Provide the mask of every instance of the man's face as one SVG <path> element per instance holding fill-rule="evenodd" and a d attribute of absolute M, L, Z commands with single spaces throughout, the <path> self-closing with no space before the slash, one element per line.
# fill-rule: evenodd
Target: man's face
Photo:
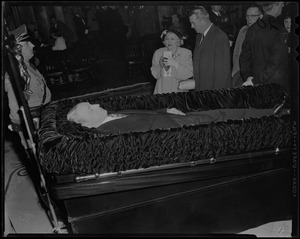
<path fill-rule="evenodd" d="M 22 45 L 22 54 L 25 60 L 29 61 L 34 55 L 33 49 L 34 47 L 34 45 L 29 41 L 25 42 L 21 42 L 20 45 Z"/>
<path fill-rule="evenodd" d="M 177 25 L 179 23 L 179 19 L 177 15 L 172 15 L 172 23 L 173 25 Z"/>
<path fill-rule="evenodd" d="M 246 12 L 246 19 L 248 27 L 249 27 L 254 23 L 260 18 L 262 17 L 262 14 L 260 13 L 258 8 L 256 7 L 250 7 Z"/>
<path fill-rule="evenodd" d="M 198 33 L 203 33 L 204 31 L 204 23 L 202 19 L 201 18 L 197 19 L 196 15 L 194 14 L 190 16 L 189 19 L 189 20 L 191 24 L 191 28 L 192 28 Z"/>
<path fill-rule="evenodd" d="M 287 31 L 290 33 L 291 29 L 291 18 L 289 17 L 287 18 L 285 18 L 284 21 L 284 25 Z"/>
<path fill-rule="evenodd" d="M 105 109 L 101 108 L 99 104 L 91 104 L 87 102 L 81 102 L 83 103 L 79 103 L 76 109 L 76 115 L 77 117 L 76 122 L 80 123 L 81 122 L 85 122 L 88 124 L 86 125 L 97 127 L 97 124 L 99 124 L 103 122 L 103 121 L 107 116 L 107 112 Z"/>
<path fill-rule="evenodd" d="M 284 2 L 279 2 L 275 3 L 275 6 L 274 6 L 276 10 L 276 17 L 280 16 L 282 12 L 282 10 L 284 6 Z"/>
<path fill-rule="evenodd" d="M 221 5 L 212 5 L 211 7 L 213 11 L 218 12 L 220 12 L 222 7 Z"/>

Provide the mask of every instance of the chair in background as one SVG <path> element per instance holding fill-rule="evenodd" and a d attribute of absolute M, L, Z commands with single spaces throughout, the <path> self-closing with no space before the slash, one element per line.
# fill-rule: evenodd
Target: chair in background
<path fill-rule="evenodd" d="M 129 74 L 129 78 L 130 82 L 132 80 L 133 70 L 134 67 L 139 67 L 141 71 L 142 69 L 142 74 L 146 76 L 147 72 L 147 60 L 145 54 L 144 48 L 141 40 L 137 39 L 133 39 L 129 41 L 128 41 L 125 46 L 125 56 Z"/>
<path fill-rule="evenodd" d="M 69 73 L 72 74 L 72 78 L 75 85 L 77 85 L 77 82 L 89 79 L 89 80 L 93 81 L 93 68 L 96 66 L 97 62 L 97 46 L 91 42 L 90 43 L 80 44 L 73 45 L 71 48 L 67 49 L 68 53 L 68 56 L 66 61 L 66 65 Z"/>
<path fill-rule="evenodd" d="M 142 37 L 142 42 L 145 50 L 145 54 L 147 58 L 148 62 L 148 63 L 152 64 L 152 60 L 154 52 L 158 49 L 164 46 L 160 37 L 160 34 L 158 33 L 154 33 L 152 34 L 148 34 Z"/>
<path fill-rule="evenodd" d="M 65 62 L 66 58 L 66 50 L 60 51 L 54 51 L 50 50 L 45 56 L 44 54 L 44 58 L 42 62 L 42 67 L 41 72 L 43 75 L 49 87 L 53 86 L 66 84 L 70 82 L 68 78 L 68 74 Z"/>
<path fill-rule="evenodd" d="M 154 52 L 158 49 L 164 46 L 160 37 L 160 33 L 151 33 L 153 34 L 148 34 L 143 36 L 142 39 L 142 43 L 144 48 L 146 60 L 147 62 L 147 68 L 150 69 L 152 65 L 152 60 Z M 148 79 L 154 79 L 151 74 L 151 72 L 149 69 L 148 75 Z M 156 80 L 155 81 L 156 83 Z"/>

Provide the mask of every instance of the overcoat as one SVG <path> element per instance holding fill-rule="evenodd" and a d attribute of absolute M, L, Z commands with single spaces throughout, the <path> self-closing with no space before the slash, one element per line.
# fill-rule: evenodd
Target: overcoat
<path fill-rule="evenodd" d="M 213 24 L 209 30 L 201 43 L 202 34 L 197 34 L 193 55 L 193 68 L 195 83 L 195 90 L 206 90 L 223 88 L 227 88 L 231 87 L 231 70 L 230 47 L 229 40 L 225 32 L 224 32 Z"/>

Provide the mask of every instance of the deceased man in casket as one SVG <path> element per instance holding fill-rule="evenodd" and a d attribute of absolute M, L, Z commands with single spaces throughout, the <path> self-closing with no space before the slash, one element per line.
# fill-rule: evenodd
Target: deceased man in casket
<path fill-rule="evenodd" d="M 238 119 L 245 118 L 252 118 L 270 115 L 274 113 L 273 109 L 221 109 L 198 112 L 190 112 L 184 113 L 181 111 L 174 108 L 168 108 L 164 110 L 158 110 L 152 111 L 148 110 L 127 110 L 119 111 L 108 114 L 107 110 L 101 108 L 99 104 L 91 104 L 88 102 L 82 102 L 75 105 L 68 113 L 67 118 L 69 121 L 77 123 L 89 128 L 95 128 L 105 134 L 110 134 L 134 132 L 144 132 L 150 130 L 181 127 L 187 125 L 207 124 L 212 122 Z"/>

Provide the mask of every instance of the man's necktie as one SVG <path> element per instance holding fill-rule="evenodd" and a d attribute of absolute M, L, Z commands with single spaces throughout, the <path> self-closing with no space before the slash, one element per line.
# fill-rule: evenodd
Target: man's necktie
<path fill-rule="evenodd" d="M 204 34 L 203 33 L 200 41 L 199 44 L 200 45 L 204 39 Z"/>

